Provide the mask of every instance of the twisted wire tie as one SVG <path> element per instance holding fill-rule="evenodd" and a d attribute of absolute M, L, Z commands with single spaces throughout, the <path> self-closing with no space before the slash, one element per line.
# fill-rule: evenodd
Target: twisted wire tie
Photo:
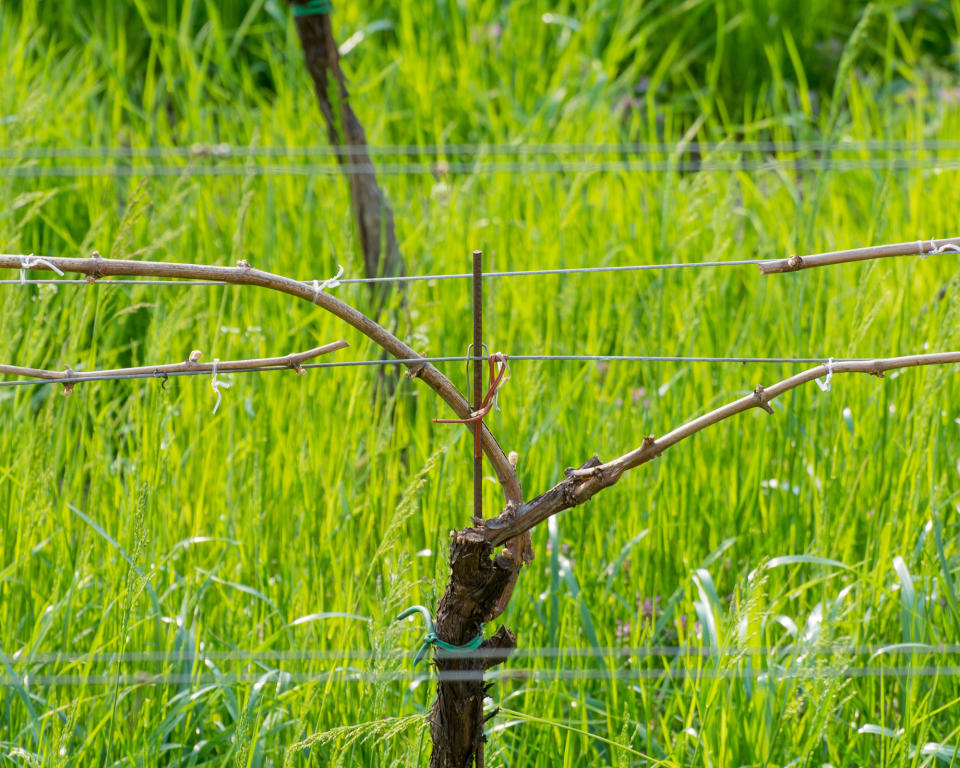
<path fill-rule="evenodd" d="M 217 367 L 220 359 L 215 358 L 213 362 L 211 386 L 217 397 L 217 401 L 213 409 L 212 414 L 215 415 L 221 403 L 222 396 L 220 390 L 222 388 L 230 388 L 231 384 L 227 382 L 218 381 L 217 374 Z"/>
<path fill-rule="evenodd" d="M 925 250 L 925 241 L 917 240 L 919 256 L 925 260 L 928 256 L 941 254 L 949 252 L 960 253 L 960 247 L 952 243 L 947 243 L 938 247 L 936 245 L 935 240 L 931 238 L 928 242 L 929 244 L 929 250 Z"/>
<path fill-rule="evenodd" d="M 26 270 L 36 266 L 45 266 L 62 277 L 65 273 L 47 259 L 40 257 L 36 257 L 33 253 L 25 256 L 20 257 L 21 266 L 20 271 L 20 281 L 21 285 L 26 284 Z"/>
<path fill-rule="evenodd" d="M 818 377 L 814 381 L 823 392 L 829 392 L 831 388 L 831 382 L 833 375 L 834 358 L 829 358 L 826 364 L 827 374 L 823 382 Z"/>
<path fill-rule="evenodd" d="M 338 263 L 338 271 L 335 276 L 322 281 L 312 280 L 312 285 L 314 292 L 314 296 L 313 303 L 317 303 L 320 293 L 330 288 L 335 288 L 342 284 L 339 279 L 344 272 L 344 267 Z"/>

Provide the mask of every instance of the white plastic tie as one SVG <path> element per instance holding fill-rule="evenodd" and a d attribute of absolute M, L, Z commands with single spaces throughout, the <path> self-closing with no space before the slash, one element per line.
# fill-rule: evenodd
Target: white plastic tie
<path fill-rule="evenodd" d="M 312 284 L 314 291 L 314 304 L 318 300 L 320 292 L 325 291 L 328 289 L 339 287 L 341 284 L 339 278 L 344 274 L 344 267 L 338 263 L 338 271 L 336 275 L 323 281 L 313 280 Z"/>
<path fill-rule="evenodd" d="M 217 367 L 220 359 L 215 358 L 213 362 L 211 386 L 217 397 L 217 401 L 213 409 L 212 414 L 216 414 L 221 402 L 222 397 L 220 390 L 222 388 L 230 388 L 231 384 L 227 382 L 218 381 L 217 374 Z"/>
<path fill-rule="evenodd" d="M 950 252 L 955 253 L 960 253 L 960 248 L 956 244 L 950 243 L 946 243 L 930 251 L 931 254 L 941 254 Z M 934 245 L 933 241 L 931 239 L 931 245 Z"/>
<path fill-rule="evenodd" d="M 21 267 L 20 270 L 20 284 L 26 284 L 26 270 L 38 266 L 45 266 L 62 277 L 65 273 L 57 267 L 53 263 L 46 259 L 41 257 L 37 257 L 33 254 L 20 256 Z"/>
<path fill-rule="evenodd" d="M 831 382 L 833 374 L 833 368 L 834 360 L 833 358 L 829 358 L 826 364 L 827 374 L 822 382 L 820 378 L 814 379 L 822 392 L 830 392 L 831 388 Z"/>
<path fill-rule="evenodd" d="M 918 241 L 918 251 L 921 258 L 925 259 L 929 256 L 951 252 L 954 253 L 960 253 L 960 247 L 952 243 L 945 243 L 937 248 L 935 240 L 931 238 L 927 243 L 929 248 L 924 250 L 925 241 Z"/>

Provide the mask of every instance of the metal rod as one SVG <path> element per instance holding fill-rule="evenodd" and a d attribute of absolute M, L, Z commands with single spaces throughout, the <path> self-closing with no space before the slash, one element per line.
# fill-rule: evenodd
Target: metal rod
<path fill-rule="evenodd" d="M 482 346 L 482 251 L 474 250 L 473 258 L 473 355 L 478 357 Z M 478 450 L 474 450 L 474 518 L 479 520 L 483 518 L 482 497 L 482 453 Z M 478 412 L 483 406 L 483 362 L 475 359 L 473 367 L 473 410 Z M 479 436 L 483 427 L 481 421 L 476 423 L 475 427 L 477 434 L 475 445 L 480 446 Z"/>

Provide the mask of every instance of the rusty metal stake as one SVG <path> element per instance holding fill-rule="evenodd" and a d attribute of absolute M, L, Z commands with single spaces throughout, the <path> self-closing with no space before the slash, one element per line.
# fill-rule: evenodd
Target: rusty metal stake
<path fill-rule="evenodd" d="M 475 412 L 483 409 L 483 361 L 479 359 L 482 347 L 482 252 L 476 249 L 473 253 L 473 340 L 472 347 L 474 360 L 473 365 L 473 408 Z M 474 460 L 474 518 L 479 520 L 483 517 L 482 494 L 482 451 L 475 451 Z M 476 423 L 475 429 L 482 430 L 482 421 Z"/>

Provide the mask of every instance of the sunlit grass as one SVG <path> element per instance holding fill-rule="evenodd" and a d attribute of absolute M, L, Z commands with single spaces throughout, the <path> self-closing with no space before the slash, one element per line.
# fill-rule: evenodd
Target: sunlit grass
<path fill-rule="evenodd" d="M 426 388 L 402 378 L 392 402 L 374 401 L 374 370 L 338 369 L 235 377 L 216 416 L 207 379 L 81 385 L 66 399 L 53 388 L 0 388 L 0 675 L 0 762 L 30 765 L 424 765 L 429 749 L 422 722 L 433 688 L 412 663 L 420 631 L 391 618 L 411 602 L 435 606 L 444 586 L 447 531 L 470 522 L 471 439 L 457 427 L 430 423 L 443 409 Z M 907 371 L 884 379 L 838 375 L 829 394 L 812 387 L 700 434 L 534 534 L 537 551 L 504 618 L 525 650 L 568 649 L 507 662 L 492 695 L 505 712 L 492 721 L 489 764 L 512 766 L 675 765 L 956 765 L 959 687 L 954 643 L 960 623 L 957 534 L 960 376 L 954 368 Z M 340 38 L 370 30 L 347 56 L 358 110 L 373 143 L 677 141 L 699 114 L 705 139 L 952 139 L 960 128 L 957 104 L 931 96 L 950 66 L 927 55 L 940 27 L 881 6 L 836 88 L 814 62 L 817 40 L 836 38 L 835 70 L 856 15 L 825 7 L 759 47 L 774 2 L 739 11 L 722 2 L 598 7 L 595 12 L 491 2 L 430 8 L 345 7 L 335 19 Z M 788 168 L 769 173 L 587 173 L 385 178 L 410 272 L 464 272 L 472 248 L 483 248 L 488 270 L 750 258 L 957 234 L 956 172 L 870 170 L 797 175 Z M 320 145 L 323 135 L 290 21 L 276 3 L 221 10 L 214 3 L 108 5 L 67 19 L 45 5 L 0 9 L 0 142 L 6 147 L 228 144 L 265 146 Z M 762 278 L 753 268 L 486 281 L 489 347 L 509 353 L 875 356 L 959 348 L 956 257 L 944 254 Z M 238 259 L 303 280 L 360 271 L 345 185 L 338 177 L 151 178 L 140 192 L 138 178 L 0 178 L 0 247 L 4 251 L 232 263 Z M 182 360 L 195 348 L 207 359 L 283 354 L 345 337 L 352 345 L 336 359 L 368 359 L 377 350 L 330 316 L 253 288 L 99 287 L 1 287 L 0 360 L 33 366 L 97 368 Z M 516 363 L 493 426 L 505 450 L 516 450 L 525 494 L 541 492 L 594 453 L 608 459 L 721 402 L 790 374 L 790 366 Z M 414 283 L 400 333 L 424 354 L 462 355 L 471 333 L 466 283 Z M 575 651 L 668 645 L 708 654 L 590 658 Z M 276 652 L 331 652 L 333 658 L 280 660 Z M 366 309 L 367 293 L 346 285 L 337 294 Z M 275 656 L 253 661 L 217 657 L 231 651 Z M 498 487 L 488 483 L 487 514 L 499 510 Z M 730 34 L 702 36 L 708 18 Z M 937 23 L 956 31 L 955 8 Z"/>

